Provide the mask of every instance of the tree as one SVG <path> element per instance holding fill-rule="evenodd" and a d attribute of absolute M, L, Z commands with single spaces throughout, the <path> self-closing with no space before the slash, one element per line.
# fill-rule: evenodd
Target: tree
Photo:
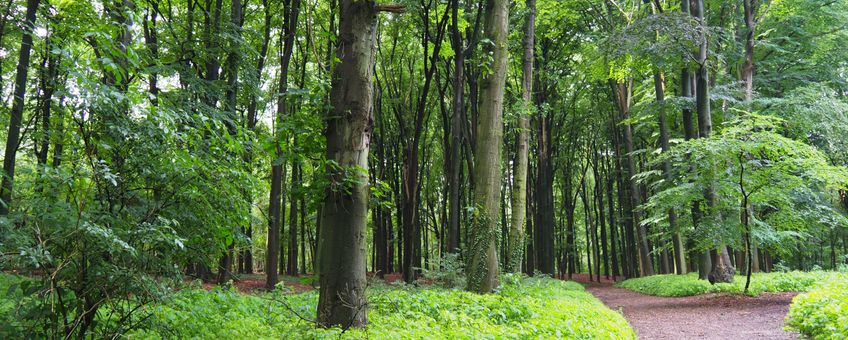
<path fill-rule="evenodd" d="M 484 48 L 487 55 L 491 55 L 490 71 L 483 79 L 474 155 L 475 159 L 474 190 L 475 214 L 469 242 L 467 271 L 468 275 L 467 290 L 480 293 L 489 293 L 496 287 L 498 266 L 496 243 L 499 230 L 497 220 L 499 213 L 501 200 L 500 183 L 501 173 L 500 168 L 503 131 L 503 105 L 507 67 L 508 48 L 507 43 L 508 21 L 508 0 L 488 0 L 486 4 L 484 35 L 488 41 Z"/>
<path fill-rule="evenodd" d="M 322 210 L 319 257 L 320 283 L 319 301 L 317 309 L 317 324 L 324 326 L 361 327 L 367 323 L 365 287 L 366 229 L 368 190 L 368 158 L 373 120 L 373 67 L 375 59 L 377 31 L 377 15 L 380 11 L 401 12 L 404 8 L 397 5 L 377 5 L 372 1 L 342 0 L 339 9 L 340 16 L 337 55 L 340 61 L 334 70 L 330 95 L 332 108 L 327 119 L 327 163 L 326 168 L 329 184 L 326 188 Z"/>
<path fill-rule="evenodd" d="M 696 96 L 697 118 L 700 138 L 709 138 L 712 132 L 712 121 L 710 97 L 710 88 L 708 58 L 709 50 L 708 46 L 707 25 L 705 19 L 705 9 L 703 0 L 697 0 L 693 9 L 694 16 L 699 22 L 700 28 L 700 38 L 699 51 L 697 56 L 698 68 L 696 75 Z M 715 259 L 712 263 L 712 268 L 709 275 L 711 282 L 732 282 L 735 271 L 725 244 L 718 241 Z M 716 216 L 713 207 L 715 200 L 713 187 L 707 186 L 704 194 L 708 213 L 713 218 L 721 218 Z"/>
<path fill-rule="evenodd" d="M 272 163 L 271 186 L 268 218 L 269 222 L 269 233 L 266 256 L 266 288 L 273 289 L 278 279 L 277 265 L 280 252 L 280 235 L 282 231 L 282 221 L 284 214 L 283 204 L 281 200 L 283 181 L 286 172 L 280 142 L 283 137 L 281 131 L 277 130 L 275 153 L 275 157 Z M 278 85 L 279 96 L 277 100 L 277 107 L 275 120 L 278 130 L 280 130 L 288 109 L 287 102 L 288 75 L 290 62 L 294 47 L 294 42 L 300 6 L 300 0 L 286 0 L 284 7 L 284 26 L 282 32 L 284 43 L 280 56 L 281 73 Z"/>
<path fill-rule="evenodd" d="M 529 115 L 532 110 L 533 65 L 534 51 L 536 8 L 535 0 L 526 0 L 526 6 L 524 40 L 523 45 L 524 52 L 522 58 L 522 96 L 523 106 L 518 119 L 518 135 L 516 144 L 517 148 L 512 192 L 513 192 L 510 230 L 507 257 L 507 271 L 520 272 L 524 253 L 525 241 L 525 230 L 528 158 L 529 148 Z"/>
<path fill-rule="evenodd" d="M 645 206 L 652 208 L 668 207 L 702 199 L 702 188 L 711 187 L 714 193 L 713 208 L 727 215 L 738 214 L 739 219 L 726 219 L 721 223 L 705 224 L 695 231 L 701 247 L 710 247 L 727 242 L 739 242 L 735 235 L 744 235 L 741 246 L 745 253 L 746 292 L 749 285 L 754 259 L 754 247 L 765 246 L 786 238 L 793 238 L 813 224 L 832 223 L 844 225 L 848 222 L 843 215 L 831 208 L 826 195 L 814 194 L 829 190 L 841 190 L 848 182 L 848 172 L 843 168 L 829 165 L 824 154 L 809 145 L 785 137 L 780 127 L 785 125 L 781 119 L 744 112 L 739 117 L 727 123 L 724 131 L 714 136 L 691 140 L 674 147 L 667 153 L 658 158 L 657 162 L 669 161 L 687 166 L 695 171 L 676 171 L 672 186 L 655 194 Z M 792 222 L 785 216 L 817 216 L 812 220 Z"/>
<path fill-rule="evenodd" d="M 20 48 L 13 95 L 13 100 L 4 155 L 2 184 L 0 184 L 0 217 L 8 214 L 11 207 L 17 154 L 20 141 L 20 132 L 23 115 L 29 68 L 29 62 L 33 41 L 32 36 L 40 0 L 27 0 L 25 19 Z"/>

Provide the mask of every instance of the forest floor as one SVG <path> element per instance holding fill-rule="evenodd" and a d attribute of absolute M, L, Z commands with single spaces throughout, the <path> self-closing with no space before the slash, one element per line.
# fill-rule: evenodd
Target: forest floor
<path fill-rule="evenodd" d="M 585 274 L 574 277 L 575 281 L 588 284 L 587 290 L 613 310 L 621 311 L 642 339 L 798 339 L 797 333 L 783 331 L 784 319 L 792 299 L 798 293 L 768 293 L 755 297 L 726 294 L 709 294 L 687 297 L 660 297 L 645 295 L 620 288 L 614 287 L 612 282 L 604 280 L 600 282 L 588 282 L 588 278 Z"/>

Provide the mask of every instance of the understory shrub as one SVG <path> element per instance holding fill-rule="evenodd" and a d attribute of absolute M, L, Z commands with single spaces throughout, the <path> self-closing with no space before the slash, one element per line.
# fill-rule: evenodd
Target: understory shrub
<path fill-rule="evenodd" d="M 690 273 L 686 275 L 657 275 L 625 280 L 617 285 L 620 287 L 644 294 L 657 296 L 676 297 L 699 295 L 709 293 L 720 293 L 743 294 L 745 283 L 745 276 L 741 275 L 735 276 L 733 283 L 720 283 L 712 285 L 707 281 L 698 279 L 697 273 Z M 835 279 L 848 280 L 848 274 L 842 272 L 820 271 L 803 272 L 799 271 L 789 272 L 752 273 L 751 283 L 747 295 L 756 296 L 765 293 L 788 292 L 804 292 Z"/>
<path fill-rule="evenodd" d="M 787 328 L 796 330 L 814 339 L 848 339 L 848 280 L 844 280 L 833 281 L 809 292 L 796 296 L 793 300 L 786 318 Z"/>
<path fill-rule="evenodd" d="M 548 279 L 505 277 L 499 290 L 495 294 L 483 295 L 435 286 L 417 287 L 410 285 L 394 285 L 374 284 L 369 289 L 369 323 L 366 329 L 343 330 L 338 328 L 326 329 L 315 328 L 313 322 L 318 295 L 314 292 L 291 295 L 277 292 L 254 296 L 240 294 L 231 290 L 219 288 L 209 291 L 194 289 L 183 290 L 164 303 L 154 307 L 153 316 L 144 328 L 129 334 L 130 338 L 284 338 L 294 336 L 307 339 L 338 338 L 418 339 L 519 338 L 610 339 L 635 339 L 635 333 L 620 314 L 609 309 L 587 292 L 579 284 Z"/>

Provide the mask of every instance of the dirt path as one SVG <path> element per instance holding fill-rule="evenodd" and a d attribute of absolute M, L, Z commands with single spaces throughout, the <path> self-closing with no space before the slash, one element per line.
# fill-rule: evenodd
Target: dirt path
<path fill-rule="evenodd" d="M 783 331 L 784 319 L 794 293 L 765 294 L 755 298 L 722 294 L 710 294 L 692 297 L 670 298 L 649 296 L 614 287 L 609 283 L 593 283 L 586 289 L 614 310 L 621 310 L 642 339 L 798 339 L 797 334 Z"/>

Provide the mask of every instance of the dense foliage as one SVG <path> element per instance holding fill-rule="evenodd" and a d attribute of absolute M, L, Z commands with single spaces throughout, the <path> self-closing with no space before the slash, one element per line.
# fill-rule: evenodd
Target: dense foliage
<path fill-rule="evenodd" d="M 806 272 L 796 271 L 764 273 L 753 273 L 751 285 L 747 293 L 744 292 L 745 280 L 741 275 L 732 283 L 723 283 L 711 284 L 703 280 L 699 280 L 696 274 L 680 275 L 658 275 L 647 277 L 628 279 L 618 284 L 619 287 L 649 295 L 671 297 L 692 296 L 711 293 L 747 294 L 751 296 L 755 296 L 765 293 L 792 292 L 805 292 L 812 289 L 816 289 L 827 282 L 835 281 L 848 280 L 848 273 L 842 272 L 819 271 Z"/>
<path fill-rule="evenodd" d="M 843 339 L 848 337 L 848 313 L 844 312 L 848 309 L 848 280 L 835 280 L 810 292 L 802 294 L 794 298 L 788 314 L 786 318 L 788 327 L 814 339 Z"/>

